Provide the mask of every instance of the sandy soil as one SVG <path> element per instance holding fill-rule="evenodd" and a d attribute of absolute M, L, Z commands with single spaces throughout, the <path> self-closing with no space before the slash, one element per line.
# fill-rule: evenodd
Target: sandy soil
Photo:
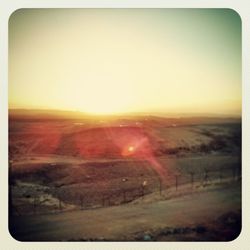
<path fill-rule="evenodd" d="M 83 240 L 93 239 L 96 240 L 133 240 L 137 234 L 143 232 L 146 234 L 151 231 L 170 227 L 174 228 L 179 227 L 193 227 L 198 224 L 206 223 L 213 220 L 217 217 L 231 211 L 236 211 L 241 209 L 241 189 L 238 183 L 201 193 L 197 193 L 173 199 L 149 203 L 132 204 L 91 210 L 76 211 L 46 215 L 30 216 L 21 216 L 13 218 L 12 233 L 16 239 L 23 241 L 28 240 L 34 241 Z"/>

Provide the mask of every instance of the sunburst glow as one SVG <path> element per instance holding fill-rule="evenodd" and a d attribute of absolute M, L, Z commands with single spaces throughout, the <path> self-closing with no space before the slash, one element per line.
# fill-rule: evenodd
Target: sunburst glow
<path fill-rule="evenodd" d="M 100 114 L 112 114 L 132 112 L 160 112 L 240 114 L 241 110 L 241 57 L 240 18 L 235 12 L 229 9 L 217 10 L 197 10 L 149 9 L 56 9 L 50 10 L 20 9 L 10 17 L 9 26 L 9 104 L 11 108 L 23 108 L 27 109 L 38 108 L 68 110 L 76 110 L 89 113 Z"/>
<path fill-rule="evenodd" d="M 133 152 L 134 151 L 134 147 L 133 146 L 129 146 L 128 150 L 129 152 Z"/>

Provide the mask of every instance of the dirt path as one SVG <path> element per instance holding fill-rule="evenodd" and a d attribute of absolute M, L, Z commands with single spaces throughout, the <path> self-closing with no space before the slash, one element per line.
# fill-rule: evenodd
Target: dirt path
<path fill-rule="evenodd" d="M 56 214 L 31 216 L 26 216 L 14 217 L 11 225 L 15 231 L 15 238 L 20 240 L 43 241 L 55 241 L 76 240 L 90 238 L 98 239 L 121 240 L 137 232 L 164 227 L 190 226 L 212 220 L 225 213 L 234 210 L 241 209 L 241 190 L 239 184 L 233 184 L 233 185 L 217 190 L 194 194 L 169 200 L 160 201 L 152 203 L 130 204 L 120 206 L 103 208 L 94 210 L 74 211 Z"/>

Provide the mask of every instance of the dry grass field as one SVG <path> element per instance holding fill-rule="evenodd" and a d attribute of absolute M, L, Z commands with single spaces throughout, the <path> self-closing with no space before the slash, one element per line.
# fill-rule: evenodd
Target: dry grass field
<path fill-rule="evenodd" d="M 10 187 L 10 226 L 12 235 L 22 241 L 22 231 L 17 224 L 24 217 L 28 224 L 36 217 L 42 219 L 44 215 L 53 216 L 62 213 L 97 210 L 101 213 L 102 209 L 115 206 L 128 209 L 145 204 L 153 204 L 157 207 L 158 201 L 173 200 L 196 193 L 202 194 L 214 189 L 222 195 L 233 184 L 239 191 L 241 172 L 241 121 L 237 119 L 215 118 L 168 118 L 152 116 L 96 117 L 57 117 L 51 116 L 14 114 L 10 113 L 9 126 Z M 176 240 L 180 239 L 201 240 L 202 234 L 194 234 L 192 230 L 184 238 L 178 234 L 167 237 L 160 233 L 152 221 L 152 228 L 147 228 L 151 233 L 151 239 L 160 240 Z M 143 229 L 141 233 L 130 235 L 126 240 L 143 240 Z M 240 207 L 233 204 L 224 211 L 239 214 Z M 61 240 L 88 240 L 88 236 L 77 238 L 72 234 Z M 204 239 L 221 240 L 221 236 L 216 239 L 211 225 L 213 238 L 206 232 Z M 98 240 L 98 230 L 96 232 L 93 237 Z M 121 240 L 125 238 L 116 236 L 115 240 Z M 136 229 L 140 223 L 134 220 Z M 162 227 L 168 227 L 167 219 Z M 239 203 L 240 195 L 240 190 L 238 194 L 237 204 Z M 230 236 L 238 234 L 230 231 Z M 225 240 L 229 239 L 223 233 Z M 185 201 L 181 206 L 185 208 Z"/>

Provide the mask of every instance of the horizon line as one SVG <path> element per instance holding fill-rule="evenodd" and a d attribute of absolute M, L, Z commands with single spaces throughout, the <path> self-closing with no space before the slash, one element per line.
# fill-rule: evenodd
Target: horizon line
<path fill-rule="evenodd" d="M 52 108 L 54 109 L 46 108 L 9 108 L 8 110 L 10 116 L 10 112 L 17 111 L 24 111 L 30 112 L 28 111 L 45 112 L 52 113 L 60 112 L 79 113 L 83 115 L 92 116 L 108 116 L 106 117 L 115 116 L 136 115 L 146 115 L 151 116 L 149 115 L 158 116 L 162 116 L 181 117 L 181 116 L 188 117 L 205 117 L 210 118 L 214 117 L 219 118 L 242 118 L 242 113 L 238 114 L 220 113 L 211 113 L 191 112 L 177 112 L 149 111 L 140 111 L 109 113 L 106 114 L 102 113 L 93 113 L 70 109 L 60 109 Z"/>

